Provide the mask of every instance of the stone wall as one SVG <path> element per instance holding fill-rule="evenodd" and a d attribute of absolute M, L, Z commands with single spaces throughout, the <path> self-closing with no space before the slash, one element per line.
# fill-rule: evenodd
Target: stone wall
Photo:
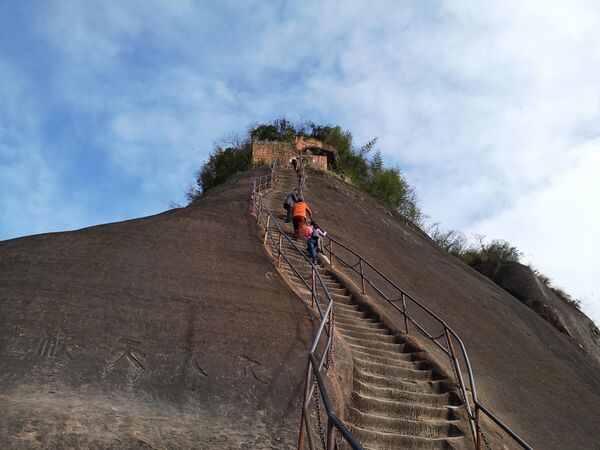
<path fill-rule="evenodd" d="M 301 154 L 306 161 L 307 165 L 323 170 L 327 170 L 328 166 L 328 157 L 325 155 L 320 155 L 312 154 L 310 149 L 320 149 L 328 151 L 335 154 L 334 148 L 315 139 L 301 137 L 297 137 L 294 144 L 282 142 L 268 141 L 254 141 L 252 145 L 252 163 L 258 163 L 262 162 L 270 164 L 277 159 L 283 168 L 291 168 L 291 159 Z"/>
<path fill-rule="evenodd" d="M 328 166 L 328 163 L 327 156 L 323 155 L 307 155 L 303 158 L 305 158 L 305 164 L 308 166 L 316 168 L 323 170 L 327 170 Z"/>
<path fill-rule="evenodd" d="M 328 144 L 325 144 L 319 140 L 314 138 L 309 138 L 302 136 L 296 136 L 294 143 L 297 150 L 301 151 L 305 149 L 316 148 L 324 150 L 329 152 L 335 155 L 336 151 L 334 147 Z"/>
<path fill-rule="evenodd" d="M 282 167 L 291 168 L 290 160 L 296 156 L 296 148 L 291 144 L 282 142 L 260 141 L 254 141 L 252 145 L 252 163 L 258 163 L 263 162 L 269 164 L 276 160 L 278 160 Z"/>

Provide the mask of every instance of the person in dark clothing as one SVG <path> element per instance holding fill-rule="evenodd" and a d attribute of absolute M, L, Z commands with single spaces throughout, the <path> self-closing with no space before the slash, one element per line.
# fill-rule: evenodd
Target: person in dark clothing
<path fill-rule="evenodd" d="M 297 164 L 297 160 L 295 157 L 291 159 L 291 163 L 295 171 L 298 171 Z"/>
<path fill-rule="evenodd" d="M 298 202 L 298 198 L 299 192 L 297 188 L 293 190 L 293 191 L 289 193 L 285 199 L 283 204 L 284 208 L 286 211 L 286 217 L 285 222 L 287 223 L 291 222 L 293 206 Z"/>
<path fill-rule="evenodd" d="M 310 237 L 308 238 L 307 239 L 307 249 L 309 253 L 312 263 L 316 265 L 317 263 L 317 241 L 311 237 Z"/>

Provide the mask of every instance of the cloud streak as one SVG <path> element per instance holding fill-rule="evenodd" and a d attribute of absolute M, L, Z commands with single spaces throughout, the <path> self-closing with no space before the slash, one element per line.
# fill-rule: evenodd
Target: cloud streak
<path fill-rule="evenodd" d="M 600 251 L 588 231 L 598 224 L 600 215 L 590 192 L 599 192 L 588 167 L 597 167 L 600 89 L 595 78 L 600 69 L 600 55 L 590 50 L 596 47 L 600 9 L 593 2 L 515 2 L 466 4 L 459 2 L 231 2 L 199 6 L 192 1 L 167 2 L 75 3 L 58 0 L 46 2 L 34 10 L 17 5 L 5 6 L 0 23 L 12 39 L 0 43 L 1 104 L 0 109 L 1 206 L 12 213 L 0 221 L 0 239 L 36 232 L 67 229 L 161 211 L 170 200 L 182 201 L 182 191 L 209 152 L 213 142 L 252 123 L 280 116 L 343 124 L 362 143 L 376 136 L 387 161 L 400 165 L 418 191 L 424 212 L 446 226 L 510 239 L 532 257 L 533 263 L 576 295 L 595 303 L 599 290 L 592 273 L 598 273 L 600 262 L 589 255 Z M 554 217 L 559 211 L 571 221 Z"/>

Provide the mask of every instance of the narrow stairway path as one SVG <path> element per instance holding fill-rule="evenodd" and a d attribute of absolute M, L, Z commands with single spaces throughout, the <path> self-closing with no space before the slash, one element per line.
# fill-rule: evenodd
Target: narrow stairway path
<path fill-rule="evenodd" d="M 335 328 L 348 345 L 352 353 L 354 368 L 353 388 L 350 405 L 344 421 L 358 441 L 367 449 L 459 449 L 465 447 L 464 434 L 458 426 L 461 402 L 453 383 L 433 371 L 423 352 L 413 347 L 400 335 L 395 335 L 370 311 L 356 303 L 343 285 L 325 267 L 318 267 L 319 271 L 334 301 Z M 267 196 L 268 203 L 281 228 L 291 235 L 292 225 L 284 221 L 283 201 L 287 194 L 297 186 L 298 178 L 293 170 L 281 170 L 277 184 Z M 311 265 L 284 239 L 285 253 L 305 279 L 311 280 Z M 289 277 L 298 293 L 305 299 L 310 300 L 310 291 L 286 264 L 282 264 L 282 269 Z M 277 256 L 277 247 L 268 241 L 271 254 Z M 297 246 L 304 249 L 306 243 L 298 241 Z"/>

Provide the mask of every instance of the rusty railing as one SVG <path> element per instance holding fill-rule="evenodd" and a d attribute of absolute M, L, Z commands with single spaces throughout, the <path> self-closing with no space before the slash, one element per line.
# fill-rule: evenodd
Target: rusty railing
<path fill-rule="evenodd" d="M 317 268 L 289 236 L 282 230 L 264 198 L 264 194 L 272 188 L 277 178 L 277 167 L 275 163 L 270 174 L 261 177 L 254 182 L 252 194 L 252 211 L 265 230 L 263 245 L 270 240 L 277 250 L 277 267 L 286 263 L 311 294 L 311 306 L 319 314 L 320 322 L 309 352 L 305 381 L 298 449 L 304 449 L 307 442 L 311 450 L 315 449 L 315 436 L 312 426 L 309 406 L 314 393 L 320 429 L 321 424 L 318 399 L 322 400 L 328 420 L 326 438 L 320 430 L 322 445 L 329 450 L 334 450 L 337 445 L 335 434 L 336 429 L 353 450 L 358 450 L 363 448 L 337 417 L 325 388 L 322 373 L 327 370 L 330 362 L 333 338 L 333 301 Z M 356 251 L 329 235 L 326 250 L 329 254 L 330 262 L 333 267 L 336 261 L 360 276 L 360 291 L 367 295 L 367 286 L 404 316 L 405 333 L 410 334 L 410 324 L 435 344 L 449 358 L 469 421 L 475 447 L 480 450 L 484 444 L 490 448 L 482 429 L 481 414 L 485 415 L 523 449 L 533 450 L 528 444 L 479 401 L 471 363 L 463 342 L 455 331 L 442 319 L 413 296 L 398 286 Z M 293 263 L 283 245 L 284 240 L 288 243 L 294 253 L 301 256 L 311 267 L 309 282 Z M 439 336 L 433 336 L 426 326 L 415 317 L 420 312 L 438 325 L 443 331 Z M 299 187 L 303 190 L 306 180 L 303 163 L 300 167 Z M 358 259 L 353 264 L 342 255 L 342 251 Z M 461 366 L 461 358 L 465 365 L 468 381 L 466 385 Z M 439 342 L 445 338 L 445 345 Z"/>
<path fill-rule="evenodd" d="M 277 165 L 274 164 L 270 174 L 261 177 L 254 181 L 252 193 L 252 212 L 264 229 L 263 245 L 270 241 L 277 250 L 277 267 L 281 268 L 282 264 L 286 264 L 301 281 L 311 295 L 311 306 L 318 314 L 320 321 L 309 352 L 306 373 L 298 445 L 298 449 L 304 449 L 307 443 L 311 450 L 316 448 L 315 436 L 309 407 L 314 395 L 319 432 L 322 444 L 328 450 L 334 450 L 337 446 L 335 431 L 339 432 L 342 438 L 355 450 L 363 450 L 361 446 L 338 418 L 335 413 L 324 383 L 322 374 L 328 369 L 332 354 L 333 330 L 333 300 L 317 268 L 308 257 L 287 234 L 282 230 L 264 198 L 264 194 L 272 188 L 277 179 Z M 305 278 L 306 273 L 296 266 L 288 255 L 284 242 L 291 246 L 293 253 L 302 257 L 304 261 L 310 265 L 310 279 Z M 326 437 L 323 430 L 319 406 L 319 397 L 322 402 L 327 416 L 327 430 Z"/>
<path fill-rule="evenodd" d="M 336 260 L 344 267 L 349 269 L 360 277 L 360 289 L 363 294 L 367 294 L 367 286 L 371 287 L 373 292 L 388 303 L 404 316 L 404 326 L 406 334 L 410 334 L 410 324 L 435 344 L 450 360 L 469 421 L 476 450 L 480 450 L 484 444 L 489 448 L 489 444 L 482 429 L 480 414 L 484 414 L 525 450 L 533 449 L 520 437 L 479 401 L 471 363 L 464 344 L 456 332 L 441 318 L 413 296 L 397 285 L 359 253 L 328 234 L 328 239 L 325 249 L 329 256 L 331 266 L 335 266 Z M 420 315 L 433 323 L 437 325 L 437 332 L 435 337 L 425 326 L 416 319 L 415 315 Z M 469 385 L 465 384 L 460 362 L 461 358 L 465 365 Z M 350 263 L 348 254 L 356 258 Z M 439 341 L 443 339 L 445 345 Z M 466 395 L 469 390 L 471 395 Z"/>
<path fill-rule="evenodd" d="M 366 283 L 370 286 L 376 294 L 382 298 L 403 315 L 406 335 L 410 333 L 409 322 L 413 324 L 415 328 L 438 346 L 445 355 L 449 357 L 461 395 L 464 407 L 468 416 L 473 440 L 477 450 L 481 450 L 483 444 L 491 448 L 483 432 L 480 417 L 482 413 L 499 427 L 516 443 L 522 448 L 528 450 L 534 450 L 527 443 L 479 401 L 471 363 L 463 342 L 455 331 L 443 320 L 436 314 L 397 285 L 373 265 L 362 257 L 359 253 L 328 235 L 328 243 L 325 250 L 329 252 L 330 265 L 334 266 L 334 257 L 338 259 L 343 265 L 359 275 L 361 292 L 366 295 Z M 441 327 L 443 331 L 440 335 L 434 336 L 410 314 L 409 304 L 423 312 Z M 368 277 L 366 271 L 368 267 L 382 281 L 389 286 L 396 295 L 392 296 L 384 292 L 383 287 L 375 285 L 374 279 Z M 333 243 L 359 259 L 352 265 L 333 250 Z M 299 183 L 302 195 L 304 196 L 303 190 L 306 184 L 306 177 L 304 161 L 301 161 L 299 168 Z M 458 356 L 462 357 L 466 367 L 471 395 L 470 403 Z M 443 338 L 446 342 L 447 348 L 438 341 Z M 456 352 L 456 344 L 458 344 L 459 353 Z"/>

